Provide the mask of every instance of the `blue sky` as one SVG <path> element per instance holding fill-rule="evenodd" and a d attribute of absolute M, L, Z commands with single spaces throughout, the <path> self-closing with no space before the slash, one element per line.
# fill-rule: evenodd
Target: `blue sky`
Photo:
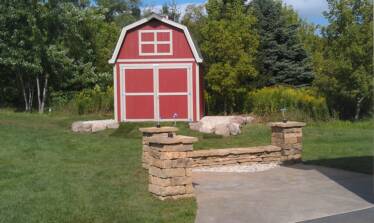
<path fill-rule="evenodd" d="M 326 0 L 283 0 L 287 5 L 291 5 L 299 14 L 302 18 L 308 20 L 306 21 L 312 22 L 316 24 L 325 25 L 327 22 L 325 18 L 323 17 L 322 12 L 327 10 L 327 4 Z M 201 4 L 206 2 L 206 0 L 176 0 L 176 2 L 179 6 L 180 10 L 182 10 L 189 4 Z M 170 0 L 143 0 L 142 2 L 144 7 L 151 6 L 157 8 L 164 4 L 166 2 L 170 2 Z"/>

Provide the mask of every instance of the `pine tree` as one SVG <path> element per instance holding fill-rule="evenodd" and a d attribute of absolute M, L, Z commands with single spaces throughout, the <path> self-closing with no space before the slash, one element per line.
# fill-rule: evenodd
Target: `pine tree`
<path fill-rule="evenodd" d="M 313 79 L 313 74 L 310 59 L 303 47 L 298 35 L 299 21 L 291 21 L 296 19 L 290 19 L 290 12 L 289 8 L 285 8 L 280 1 L 270 0 L 253 0 L 250 4 L 250 8 L 257 19 L 256 27 L 259 33 L 260 37 L 259 55 L 257 60 L 259 72 L 261 73 L 259 85 L 269 85 L 284 84 L 296 86 L 298 87 L 310 85 Z"/>

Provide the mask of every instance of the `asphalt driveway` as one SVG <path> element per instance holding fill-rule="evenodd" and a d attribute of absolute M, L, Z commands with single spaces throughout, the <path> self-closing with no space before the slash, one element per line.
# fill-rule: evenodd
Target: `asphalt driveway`
<path fill-rule="evenodd" d="M 198 206 L 196 223 L 265 223 L 301 222 L 314 219 L 318 222 L 324 222 L 322 218 L 329 216 L 337 216 L 349 212 L 361 214 L 361 220 L 365 221 L 365 216 L 370 216 L 373 210 L 367 208 L 373 208 L 374 199 L 373 176 L 317 166 L 297 164 L 292 166 L 276 168 L 262 172 L 252 173 L 198 173 L 194 172 L 193 177 Z M 359 211 L 365 209 L 370 210 L 363 213 Z M 330 218 L 330 222 L 339 222 Z"/>

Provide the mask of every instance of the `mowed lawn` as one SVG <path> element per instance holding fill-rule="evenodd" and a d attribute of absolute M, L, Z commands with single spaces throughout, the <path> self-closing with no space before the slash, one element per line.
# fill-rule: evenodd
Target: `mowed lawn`
<path fill-rule="evenodd" d="M 138 127 L 153 125 L 153 123 L 136 123 L 122 124 L 118 130 L 107 130 L 103 132 L 91 134 L 79 134 L 70 132 L 70 125 L 74 120 L 104 118 L 111 117 L 87 116 L 73 117 L 61 115 L 45 115 L 16 113 L 8 111 L 0 111 L 0 222 L 10 223 L 15 222 L 77 222 L 177 222 L 194 222 L 196 207 L 195 199 L 161 202 L 151 196 L 147 190 L 147 172 L 141 168 L 141 137 Z M 355 123 L 338 121 L 323 123 L 309 123 L 304 132 L 304 147 L 303 158 L 306 163 L 318 164 L 373 174 L 373 138 L 374 122 L 370 120 Z M 188 130 L 186 123 L 176 123 L 180 129 L 179 134 L 191 135 L 199 138 L 199 142 L 195 145 L 195 149 L 203 149 L 265 145 L 270 143 L 270 130 L 265 124 L 253 124 L 244 126 L 242 135 L 224 138 L 208 134 L 203 134 Z"/>
<path fill-rule="evenodd" d="M 147 173 L 141 166 L 141 143 L 140 138 L 126 138 L 113 135 L 114 131 L 106 131 L 95 134 L 77 134 L 70 132 L 69 126 L 74 118 L 59 116 L 50 117 L 46 115 L 0 112 L 0 223 L 50 223 L 59 222 L 73 223 L 156 222 L 194 222 L 196 207 L 195 199 L 161 202 L 151 196 L 147 189 Z"/>

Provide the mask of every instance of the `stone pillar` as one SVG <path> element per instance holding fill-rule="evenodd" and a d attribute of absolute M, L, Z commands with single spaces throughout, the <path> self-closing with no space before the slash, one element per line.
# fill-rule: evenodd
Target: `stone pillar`
<path fill-rule="evenodd" d="M 175 137 L 177 130 L 178 132 L 178 128 L 174 127 L 159 127 L 161 128 L 153 127 L 149 127 L 147 128 L 141 128 L 138 130 L 142 132 L 142 164 L 143 168 L 148 169 L 150 161 L 149 150 L 149 146 L 147 140 L 147 139 L 154 136 L 161 137 L 167 137 L 171 135 Z"/>
<path fill-rule="evenodd" d="M 272 134 L 272 144 L 281 148 L 282 157 L 282 161 L 287 162 L 300 162 L 302 157 L 301 158 L 302 150 L 302 129 L 307 123 L 299 122 L 289 121 L 287 122 L 276 122 L 270 123 Z"/>
<path fill-rule="evenodd" d="M 189 197 L 194 197 L 193 191 L 192 180 L 191 172 L 192 174 L 192 158 L 188 157 L 188 152 L 193 151 L 193 143 L 197 141 L 197 138 L 184 136 L 175 136 L 173 137 L 152 137 L 147 139 L 150 147 L 149 153 L 151 157 L 151 160 L 149 168 L 149 191 L 159 199 L 164 200 L 169 198 L 174 199 Z"/>

